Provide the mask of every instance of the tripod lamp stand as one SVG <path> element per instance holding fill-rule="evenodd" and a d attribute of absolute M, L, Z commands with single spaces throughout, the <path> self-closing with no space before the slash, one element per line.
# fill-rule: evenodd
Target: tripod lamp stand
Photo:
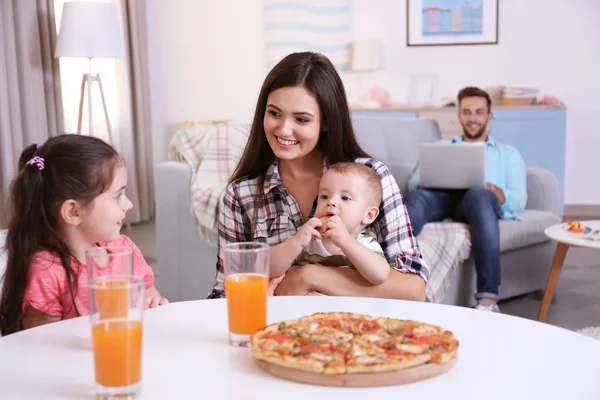
<path fill-rule="evenodd" d="M 81 134 L 85 93 L 87 88 L 89 135 L 93 135 L 93 114 L 92 91 L 94 82 L 98 84 L 109 137 L 111 144 L 116 145 L 112 132 L 101 79 L 99 73 L 92 74 L 92 58 L 102 58 L 125 59 L 125 50 L 121 25 L 119 19 L 117 5 L 113 3 L 85 2 L 65 2 L 63 10 L 61 24 L 56 47 L 55 57 L 69 57 L 88 58 L 89 72 L 82 75 L 77 134 Z"/>

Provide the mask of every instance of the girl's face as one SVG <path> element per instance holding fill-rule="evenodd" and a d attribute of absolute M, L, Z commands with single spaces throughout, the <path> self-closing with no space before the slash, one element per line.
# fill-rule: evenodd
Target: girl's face
<path fill-rule="evenodd" d="M 269 94 L 263 123 L 264 129 L 268 142 L 276 157 L 283 160 L 292 160 L 299 159 L 308 155 L 316 148 L 321 130 L 321 111 L 315 97 L 302 86 L 292 86 L 277 89 Z"/>
<path fill-rule="evenodd" d="M 125 194 L 125 190 L 127 183 L 127 173 L 125 167 L 121 165 L 116 168 L 111 186 L 104 192 L 98 196 L 89 204 L 85 207 L 81 225 L 83 236 L 91 243 L 102 243 L 117 240 L 120 235 L 120 231 L 127 212 L 132 209 L 132 204 Z"/>

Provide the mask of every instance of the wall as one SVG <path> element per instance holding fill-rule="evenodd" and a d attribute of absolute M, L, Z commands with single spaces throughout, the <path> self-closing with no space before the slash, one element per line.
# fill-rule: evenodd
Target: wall
<path fill-rule="evenodd" d="M 554 94 L 568 105 L 565 203 L 571 204 L 600 204 L 600 166 L 595 162 L 600 145 L 600 131 L 598 127 L 600 84 L 600 28 L 595 20 L 600 13 L 600 3 L 595 0 L 500 0 L 500 33 L 498 45 L 471 46 L 407 47 L 405 30 L 406 2 L 395 0 L 355 0 L 355 39 L 377 38 L 386 41 L 387 69 L 363 80 L 360 85 L 378 84 L 388 87 L 395 101 L 406 100 L 410 73 L 437 73 L 439 77 L 439 96 L 455 95 L 459 88 L 466 85 L 488 86 L 501 84 L 511 86 L 538 86 L 543 94 Z M 226 117 L 250 120 L 261 82 L 264 77 L 262 40 L 262 4 L 260 0 L 239 1 L 181 0 L 172 2 L 149 0 L 149 31 L 155 160 L 165 160 L 167 140 L 174 126 L 186 119 L 215 119 Z M 356 92 L 356 77 L 344 73 L 349 92 Z"/>
<path fill-rule="evenodd" d="M 150 69 L 149 73 L 152 115 L 153 154 L 156 163 L 167 159 L 167 145 L 173 131 L 187 119 L 204 120 L 231 119 L 245 121 L 251 120 L 258 93 L 264 77 L 262 0 L 178 0 L 174 1 L 156 0 L 147 0 L 149 56 Z"/>

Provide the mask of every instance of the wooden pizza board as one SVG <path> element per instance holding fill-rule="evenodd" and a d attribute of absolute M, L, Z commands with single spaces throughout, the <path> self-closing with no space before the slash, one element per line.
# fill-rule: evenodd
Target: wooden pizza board
<path fill-rule="evenodd" d="M 273 375 L 288 380 L 304 383 L 327 386 L 352 387 L 368 387 L 398 385 L 414 382 L 431 378 L 443 374 L 449 370 L 454 366 L 457 357 L 455 356 L 443 364 L 426 364 L 412 368 L 396 371 L 369 373 L 362 373 L 335 375 L 328 375 L 312 372 L 304 371 L 279 365 L 272 364 L 262 360 L 254 359 L 260 368 Z"/>

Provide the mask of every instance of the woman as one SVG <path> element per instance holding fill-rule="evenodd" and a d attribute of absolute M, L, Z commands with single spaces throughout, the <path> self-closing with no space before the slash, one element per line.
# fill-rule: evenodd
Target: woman
<path fill-rule="evenodd" d="M 267 76 L 260 92 L 247 145 L 224 196 L 219 219 L 219 247 L 231 242 L 254 241 L 265 242 L 282 250 L 292 242 L 288 241 L 305 223 L 317 227 L 318 223 L 313 219 L 320 178 L 329 165 L 340 162 L 357 162 L 373 168 L 381 179 L 383 198 L 379 215 L 369 229 L 374 232 L 392 269 L 387 281 L 379 285 L 370 284 L 354 269 L 324 267 L 317 265 L 293 266 L 276 289 L 275 295 L 302 295 L 315 291 L 330 295 L 397 298 L 401 299 L 424 300 L 429 270 L 421 255 L 409 221 L 399 189 L 392 175 L 384 164 L 371 158 L 358 144 L 352 126 L 344 86 L 332 63 L 324 56 L 317 53 L 305 52 L 291 54 L 278 63 Z M 219 249 L 216 283 L 211 298 L 223 297 L 223 257 Z"/>

